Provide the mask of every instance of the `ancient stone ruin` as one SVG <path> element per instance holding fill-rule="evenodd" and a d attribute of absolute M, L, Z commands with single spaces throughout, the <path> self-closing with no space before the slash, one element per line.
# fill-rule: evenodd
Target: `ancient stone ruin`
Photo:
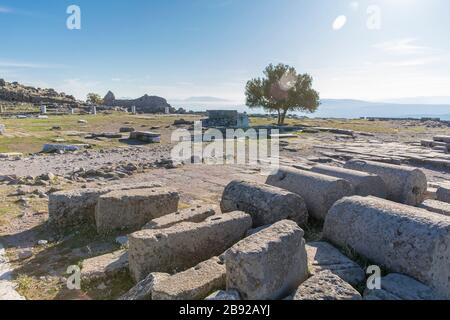
<path fill-rule="evenodd" d="M 202 125 L 205 127 L 215 127 L 236 128 L 249 128 L 249 116 L 245 113 L 240 113 L 234 110 L 207 110 L 208 118 L 202 121 Z"/>
<path fill-rule="evenodd" d="M 223 193 L 220 205 L 201 205 L 179 209 L 179 196 L 177 192 L 157 184 L 146 183 L 52 193 L 49 200 L 50 221 L 62 231 L 66 228 L 89 224 L 95 226 L 99 234 L 128 234 L 128 248 L 84 260 L 82 264 L 83 281 L 87 283 L 128 272 L 137 284 L 119 299 L 124 300 L 251 300 L 255 299 L 320 300 L 357 300 L 450 299 L 450 189 L 442 188 L 437 191 L 437 200 L 426 199 L 427 181 L 422 172 L 417 168 L 359 161 L 350 161 L 342 168 L 319 165 L 302 170 L 285 166 L 274 175 L 268 177 L 267 184 L 236 180 L 228 184 Z M 380 289 L 369 289 L 365 286 L 367 265 L 379 265 L 387 272 Z M 322 241 L 306 242 L 304 228 L 309 228 L 309 218 L 323 223 Z M 360 261 L 368 262 L 360 266 Z"/>

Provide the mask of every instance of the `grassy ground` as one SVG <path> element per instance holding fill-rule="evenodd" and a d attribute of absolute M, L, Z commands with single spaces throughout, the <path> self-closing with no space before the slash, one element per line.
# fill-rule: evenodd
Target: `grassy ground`
<path fill-rule="evenodd" d="M 89 144 L 100 148 L 121 146 L 126 144 L 120 142 L 119 139 L 91 140 L 87 140 L 83 138 L 84 134 L 89 133 L 112 132 L 118 132 L 121 127 L 129 126 L 141 131 L 154 131 L 164 133 L 169 125 L 173 124 L 175 119 L 180 119 L 180 116 L 136 116 L 119 113 L 110 114 L 86 115 L 51 116 L 47 119 L 39 119 L 35 118 L 23 119 L 2 119 L 0 122 L 6 126 L 7 130 L 4 136 L 0 136 L 0 152 L 20 152 L 26 154 L 38 152 L 42 149 L 42 145 L 46 143 L 56 143 L 59 141 L 70 144 Z M 198 118 L 191 116 L 182 116 L 188 120 L 193 120 Z M 86 120 L 88 124 L 81 124 L 77 122 L 81 119 Z M 55 126 L 59 126 L 62 130 L 50 130 Z M 128 134 L 123 134 L 125 139 Z M 151 129 L 154 127 L 160 127 L 157 129 Z"/>
<path fill-rule="evenodd" d="M 191 121 L 200 119 L 200 117 L 187 115 L 179 116 L 153 115 L 137 116 L 120 113 L 109 114 L 62 116 L 51 116 L 47 119 L 2 119 L 0 122 L 6 125 L 7 130 L 6 134 L 0 137 L 0 152 L 20 152 L 26 154 L 39 152 L 45 143 L 55 143 L 62 142 L 72 144 L 90 144 L 95 148 L 102 148 L 123 146 L 127 144 L 118 139 L 92 140 L 87 140 L 82 137 L 85 133 L 118 132 L 121 126 L 131 126 L 138 130 L 150 130 L 162 133 L 162 143 L 168 143 L 170 139 L 170 133 L 174 127 L 170 128 L 175 119 L 183 118 Z M 422 133 L 427 129 L 423 127 L 406 127 L 394 122 L 372 122 L 364 120 L 332 120 L 310 119 L 287 119 L 287 125 L 302 125 L 349 129 L 362 132 L 391 134 L 402 133 Z M 253 126 L 274 124 L 276 119 L 255 117 L 250 119 Z M 88 124 L 78 124 L 79 119 L 87 120 Z M 61 130 L 50 130 L 55 126 L 60 126 Z M 124 134 L 125 139 L 128 134 Z M 158 127 L 158 129 L 151 128 Z"/>

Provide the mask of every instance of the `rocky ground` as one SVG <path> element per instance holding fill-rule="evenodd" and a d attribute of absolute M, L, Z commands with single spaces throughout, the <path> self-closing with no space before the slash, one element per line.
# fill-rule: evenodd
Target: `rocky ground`
<path fill-rule="evenodd" d="M 95 188 L 119 184 L 129 184 L 147 182 L 156 182 L 180 192 L 180 209 L 187 208 L 200 204 L 218 205 L 226 184 L 235 179 L 243 179 L 263 183 L 267 178 L 260 174 L 260 168 L 253 166 L 189 164 L 180 165 L 170 162 L 171 143 L 164 143 L 160 145 L 140 146 L 132 145 L 53 155 L 31 155 L 13 159 L 0 159 L 0 243 L 6 248 L 5 255 L 12 270 L 12 283 L 20 294 L 29 299 L 104 299 L 117 298 L 132 287 L 133 282 L 129 275 L 123 275 L 112 280 L 106 280 L 91 284 L 81 290 L 67 290 L 67 266 L 80 264 L 83 260 L 123 248 L 123 242 L 116 237 L 100 236 L 90 227 L 75 229 L 67 234 L 62 234 L 48 225 L 48 196 L 56 191 L 83 188 Z M 373 124 L 364 122 L 356 125 L 355 130 L 356 134 L 324 132 L 295 133 L 294 137 L 281 140 L 281 164 L 305 168 L 319 162 L 341 167 L 344 162 L 352 158 L 364 158 L 389 163 L 414 165 L 424 170 L 430 183 L 445 183 L 449 178 L 450 168 L 446 164 L 450 159 L 446 152 L 421 145 L 421 141 L 450 131 L 447 127 L 434 126 L 418 123 L 404 123 L 390 122 Z M 313 225 L 306 229 L 305 237 L 308 242 L 321 240 L 321 229 Z M 340 127 L 346 130 L 352 129 L 348 122 L 308 123 L 312 126 Z M 367 126 L 372 129 L 361 132 Z"/>

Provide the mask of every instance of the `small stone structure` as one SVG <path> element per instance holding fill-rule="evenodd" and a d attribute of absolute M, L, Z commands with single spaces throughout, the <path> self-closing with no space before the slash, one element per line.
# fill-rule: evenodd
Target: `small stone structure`
<path fill-rule="evenodd" d="M 5 125 L 4 124 L 0 124 L 0 135 L 3 135 L 5 133 L 6 129 Z"/>
<path fill-rule="evenodd" d="M 130 133 L 130 139 L 132 140 L 136 140 L 141 141 L 147 143 L 160 143 L 161 141 L 161 134 L 152 132 L 144 131 L 135 131 Z"/>
<path fill-rule="evenodd" d="M 208 119 L 202 120 L 202 125 L 205 127 L 216 127 L 237 128 L 249 128 L 249 116 L 245 113 L 240 113 L 235 110 L 207 110 L 208 115 Z"/>

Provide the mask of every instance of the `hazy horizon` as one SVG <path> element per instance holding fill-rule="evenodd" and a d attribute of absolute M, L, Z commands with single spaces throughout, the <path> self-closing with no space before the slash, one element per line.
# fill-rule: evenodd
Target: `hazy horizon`
<path fill-rule="evenodd" d="M 243 103 L 245 83 L 252 78 L 262 76 L 263 69 L 270 63 L 288 63 L 302 73 L 310 73 L 314 79 L 313 87 L 320 92 L 322 99 L 352 99 L 368 101 L 391 101 L 412 97 L 450 97 L 450 44 L 446 33 L 450 24 L 446 16 L 450 9 L 450 2 L 443 0 L 378 0 L 294 1 L 248 0 L 142 1 L 138 0 L 105 2 L 80 0 L 75 3 L 80 9 L 80 29 L 69 30 L 65 23 L 71 15 L 66 12 L 71 2 L 65 1 L 24 1 L 0 0 L 0 27 L 9 33 L 3 40 L 0 55 L 0 77 L 33 86 L 48 87 L 74 95 L 77 99 L 84 99 L 89 91 L 104 95 L 109 89 L 119 97 L 138 97 L 146 94 L 162 96 L 170 100 L 184 100 L 190 97 L 215 97 L 222 100 Z"/>

